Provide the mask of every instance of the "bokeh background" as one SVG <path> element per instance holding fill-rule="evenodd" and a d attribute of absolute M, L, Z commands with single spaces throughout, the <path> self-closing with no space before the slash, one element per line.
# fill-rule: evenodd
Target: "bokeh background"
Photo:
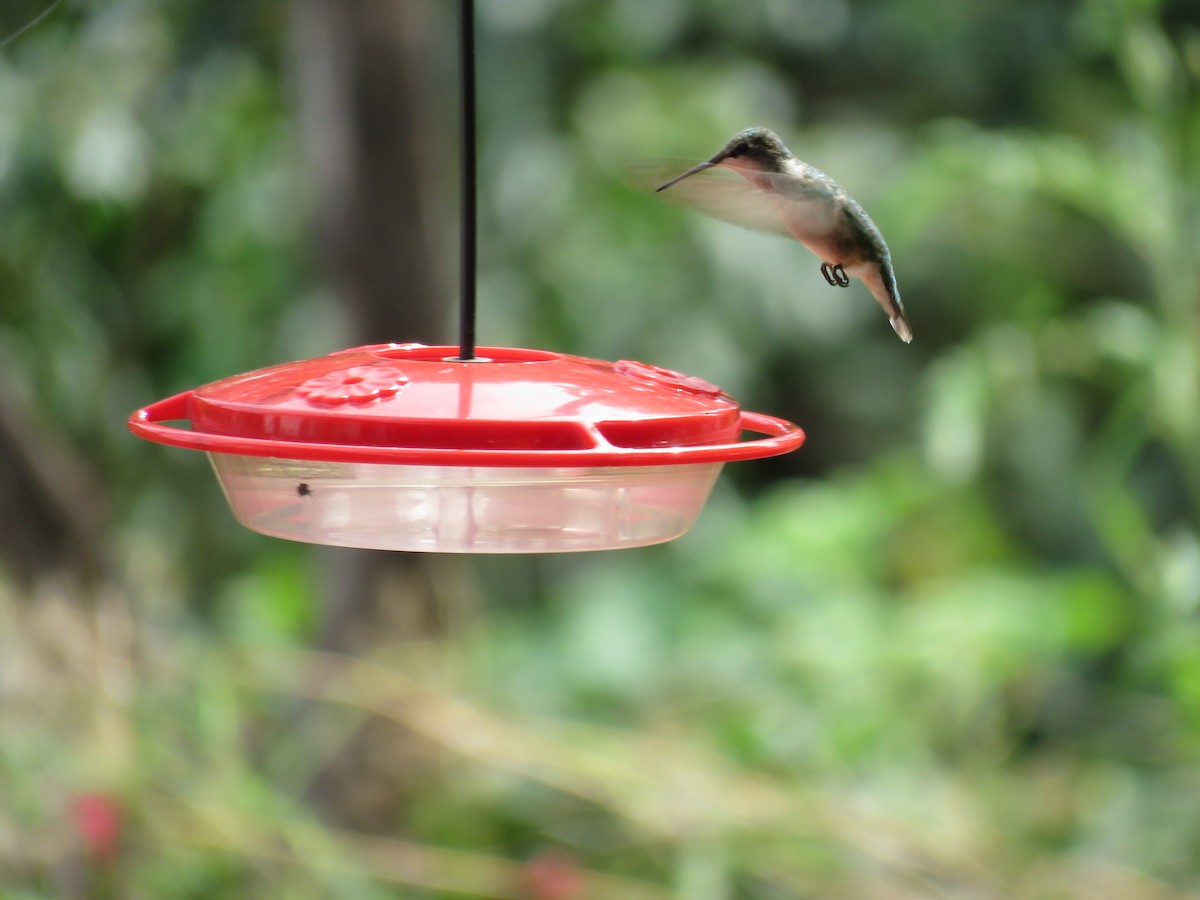
<path fill-rule="evenodd" d="M 0 53 L 0 889 L 3 897 L 572 898 L 1062 897 L 1171 898 L 1200 890 L 1200 7 L 1183 0 L 1002 0 L 984 5 L 935 0 L 479 0 L 481 342 L 648 361 L 716 381 L 748 406 L 802 423 L 810 442 L 790 457 L 729 467 L 695 531 L 668 546 L 555 557 L 448 558 L 332 550 L 269 540 L 235 526 L 201 455 L 138 442 L 124 430 L 128 412 L 166 395 L 234 373 L 372 341 L 452 342 L 457 270 L 456 17 L 450 0 L 67 1 Z M 887 235 L 917 340 L 902 346 L 862 286 L 833 292 L 801 247 L 703 219 L 626 187 L 621 173 L 640 158 L 707 158 L 735 131 L 761 123 L 856 194 Z M 3 0 L 0 32 L 16 32 L 45 3 Z"/>

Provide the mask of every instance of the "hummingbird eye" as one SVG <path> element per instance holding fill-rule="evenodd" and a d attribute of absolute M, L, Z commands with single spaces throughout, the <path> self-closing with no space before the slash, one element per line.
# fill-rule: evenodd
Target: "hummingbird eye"
<path fill-rule="evenodd" d="M 731 155 L 735 157 L 739 156 L 746 153 L 749 148 L 747 142 L 740 142 L 735 148 Z"/>

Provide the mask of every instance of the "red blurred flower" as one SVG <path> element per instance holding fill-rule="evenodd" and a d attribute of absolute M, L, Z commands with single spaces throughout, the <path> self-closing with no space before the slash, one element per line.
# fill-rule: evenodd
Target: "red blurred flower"
<path fill-rule="evenodd" d="M 71 801 L 71 813 L 74 826 L 81 837 L 88 856 L 99 861 L 108 862 L 116 857 L 124 816 L 120 803 L 113 796 L 99 792 L 89 792 L 76 795 Z"/>
<path fill-rule="evenodd" d="M 562 851 L 549 851 L 538 854 L 525 865 L 525 878 L 531 900 L 571 900 L 582 896 L 582 875 L 572 856 Z"/>

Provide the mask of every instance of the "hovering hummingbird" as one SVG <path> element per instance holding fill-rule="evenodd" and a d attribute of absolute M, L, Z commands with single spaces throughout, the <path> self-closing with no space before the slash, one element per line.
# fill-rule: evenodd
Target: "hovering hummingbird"
<path fill-rule="evenodd" d="M 719 219 L 750 228 L 782 234 L 800 242 L 822 260 L 821 273 L 831 286 L 848 287 L 852 275 L 865 283 L 887 315 L 896 334 L 906 343 L 912 340 L 912 331 L 904 313 L 887 244 L 867 212 L 825 173 L 795 157 L 774 132 L 758 126 L 738 133 L 712 158 L 693 167 L 655 188 L 662 192 L 699 173 L 720 167 L 736 172 L 742 179 L 720 182 L 702 179 L 680 185 L 675 191 L 681 201 Z"/>

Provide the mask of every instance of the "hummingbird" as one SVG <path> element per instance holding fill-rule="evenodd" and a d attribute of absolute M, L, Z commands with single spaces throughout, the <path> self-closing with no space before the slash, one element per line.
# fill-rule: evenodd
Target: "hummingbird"
<path fill-rule="evenodd" d="M 674 188 L 681 201 L 712 216 L 745 227 L 782 234 L 800 242 L 821 260 L 820 272 L 831 286 L 848 287 L 851 275 L 863 281 L 887 315 L 896 334 L 907 344 L 913 337 L 899 293 L 889 251 L 882 234 L 865 210 L 827 174 L 794 156 L 780 138 L 768 128 L 754 127 L 735 134 L 714 156 L 656 187 L 655 193 Z M 731 170 L 742 178 L 729 181 L 705 179 L 679 184 L 699 173 L 719 168 Z"/>

